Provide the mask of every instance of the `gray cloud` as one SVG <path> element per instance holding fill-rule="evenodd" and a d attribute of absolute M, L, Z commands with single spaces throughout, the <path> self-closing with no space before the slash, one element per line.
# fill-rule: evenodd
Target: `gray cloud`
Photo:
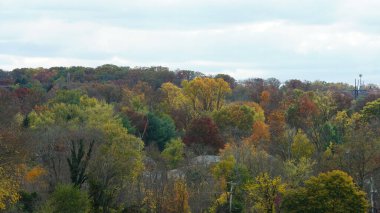
<path fill-rule="evenodd" d="M 105 63 L 134 66 L 166 65 L 173 69 L 177 68 L 192 69 L 208 73 L 225 72 L 239 79 L 250 77 L 276 77 L 282 80 L 293 78 L 313 80 L 340 81 L 350 82 L 359 72 L 372 78 L 366 82 L 376 83 L 380 81 L 378 69 L 380 62 L 377 58 L 380 53 L 380 33 L 375 26 L 379 23 L 380 17 L 377 13 L 380 4 L 369 0 L 357 1 L 353 0 L 317 1 L 274 0 L 260 1 L 236 0 L 232 2 L 227 0 L 195 0 L 191 1 L 169 0 L 147 0 L 115 1 L 85 0 L 80 1 L 36 0 L 25 1 L 17 0 L 1 0 L 0 8 L 0 68 L 10 69 L 23 66 L 83 65 L 96 66 Z"/>

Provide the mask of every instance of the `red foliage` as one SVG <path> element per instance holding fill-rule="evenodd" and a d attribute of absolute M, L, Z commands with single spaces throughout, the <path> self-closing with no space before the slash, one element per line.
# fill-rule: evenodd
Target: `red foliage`
<path fill-rule="evenodd" d="M 306 117 L 317 114 L 318 112 L 318 108 L 314 102 L 306 95 L 305 95 L 300 99 L 299 104 L 299 110 L 300 114 L 302 117 Z"/>
<path fill-rule="evenodd" d="M 224 147 L 224 143 L 219 132 L 219 130 L 217 126 L 210 117 L 203 116 L 203 117 L 198 118 L 193 120 L 190 124 L 187 130 L 183 140 L 185 144 L 189 146 L 196 143 L 201 144 L 212 147 L 216 152 Z"/>
<path fill-rule="evenodd" d="M 19 88 L 15 90 L 15 95 L 20 99 L 24 98 L 25 97 L 30 94 L 31 90 L 28 88 Z"/>
<path fill-rule="evenodd" d="M 40 72 L 39 72 L 34 76 L 34 80 L 35 79 L 41 82 L 42 83 L 47 83 L 56 75 L 56 71 L 53 71 L 45 70 Z"/>

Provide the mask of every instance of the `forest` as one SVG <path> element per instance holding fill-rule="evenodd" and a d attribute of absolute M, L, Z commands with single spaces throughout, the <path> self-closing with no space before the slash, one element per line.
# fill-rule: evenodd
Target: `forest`
<path fill-rule="evenodd" d="M 77 213 L 87 212 L 154 213 L 252 212 L 263 213 L 282 212 L 286 213 L 309 212 L 323 213 L 342 212 L 375 212 L 380 205 L 380 90 L 377 85 L 356 85 L 292 79 L 282 82 L 274 78 L 252 78 L 238 81 L 227 74 L 208 75 L 190 70 L 170 70 L 165 67 L 125 67 L 108 64 L 94 68 L 82 67 L 21 68 L 10 71 L 0 70 L 0 212 Z"/>

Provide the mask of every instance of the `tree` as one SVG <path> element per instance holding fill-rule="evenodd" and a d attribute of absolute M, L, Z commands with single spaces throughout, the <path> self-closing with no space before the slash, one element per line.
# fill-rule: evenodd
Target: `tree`
<path fill-rule="evenodd" d="M 358 188 L 353 181 L 353 180 L 347 173 L 337 170 L 325 173 L 322 173 L 315 177 L 311 177 L 309 180 L 305 181 L 305 187 L 300 187 L 294 190 L 289 190 L 286 194 L 282 203 L 283 212 L 316 212 L 320 213 L 335 212 L 367 212 L 368 204 L 365 193 Z"/>
<path fill-rule="evenodd" d="M 315 164 L 315 162 L 310 159 L 304 158 L 304 157 L 298 160 L 289 160 L 285 161 L 284 166 L 284 170 L 286 179 L 288 186 L 293 188 L 301 186 L 301 184 L 311 176 L 313 172 L 313 168 Z"/>
<path fill-rule="evenodd" d="M 184 159 L 184 146 L 185 146 L 181 139 L 172 139 L 169 143 L 165 144 L 165 148 L 162 153 L 162 157 L 168 162 L 170 168 L 176 168 L 180 162 Z"/>
<path fill-rule="evenodd" d="M 219 149 L 223 148 L 224 147 L 224 143 L 219 133 L 219 129 L 218 128 L 211 118 L 206 116 L 202 116 L 202 117 L 194 119 L 190 124 L 186 132 L 183 140 L 185 144 L 189 146 L 198 144 L 199 145 L 207 146 L 212 148 L 213 149 L 213 153 L 217 153 Z"/>
<path fill-rule="evenodd" d="M 302 133 L 304 132 L 300 129 L 299 129 L 293 139 L 293 144 L 292 142 L 291 149 L 292 155 L 294 159 L 298 160 L 302 158 L 306 158 L 307 159 L 311 158 L 315 151 L 314 145 L 310 142 L 306 135 L 307 134 Z"/>
<path fill-rule="evenodd" d="M 109 212 L 111 208 L 115 207 L 115 198 L 120 195 L 120 193 L 127 189 L 124 188 L 130 183 L 134 182 L 141 173 L 144 167 L 142 160 L 143 160 L 142 150 L 143 144 L 141 140 L 131 135 L 123 133 L 118 133 L 111 137 L 109 142 L 102 144 L 98 149 L 89 167 L 88 179 L 89 187 L 89 192 L 94 208 L 97 213 L 101 208 L 105 212 Z"/>
<path fill-rule="evenodd" d="M 281 183 L 281 177 L 276 177 L 272 179 L 267 173 L 263 173 L 256 177 L 255 182 L 251 182 L 245 185 L 245 189 L 248 194 L 248 199 L 253 203 L 252 210 L 256 212 L 261 212 L 272 213 L 276 212 L 276 200 L 279 196 L 281 194 L 285 192 L 285 186 L 287 185 Z"/>
<path fill-rule="evenodd" d="M 175 127 L 173 120 L 168 115 L 164 115 L 158 116 L 150 112 L 147 116 L 147 121 L 148 123 L 146 133 L 142 140 L 144 140 L 146 144 L 156 143 L 161 152 L 164 148 L 166 143 L 170 141 L 176 134 Z"/>
<path fill-rule="evenodd" d="M 231 92 L 229 84 L 220 78 L 216 79 L 210 78 L 200 78 L 198 77 L 190 81 L 183 80 L 182 84 L 184 93 L 190 100 L 192 106 L 195 111 L 213 111 L 214 109 L 219 110 L 222 106 L 224 101 L 224 97 Z"/>
<path fill-rule="evenodd" d="M 231 89 L 234 89 L 237 85 L 237 83 L 235 79 L 229 75 L 225 74 L 218 74 L 213 78 L 216 79 L 220 78 L 229 83 Z"/>
<path fill-rule="evenodd" d="M 243 187 L 249 179 L 248 172 L 245 166 L 237 163 L 233 155 L 227 155 L 229 156 L 224 156 L 222 160 L 212 168 L 212 172 L 214 176 L 218 181 L 220 185 L 222 192 L 210 208 L 210 212 L 224 212 L 229 211 L 236 212 L 240 212 L 244 209 L 243 205 L 244 199 L 244 194 Z"/>
<path fill-rule="evenodd" d="M 365 179 L 370 177 L 375 170 L 379 169 L 378 163 L 380 158 L 380 139 L 377 132 L 372 130 L 368 125 L 362 124 L 363 126 L 353 129 L 346 133 L 343 144 L 335 145 L 333 151 L 332 160 L 336 166 L 338 168 L 345 171 L 351 175 L 360 187 L 364 187 L 364 183 Z"/>
<path fill-rule="evenodd" d="M 171 83 L 167 81 L 167 83 L 162 84 L 160 89 L 162 93 L 162 97 L 160 105 L 160 110 L 165 113 L 171 116 L 175 123 L 178 130 L 182 130 L 186 128 L 195 114 L 193 109 L 191 105 L 190 99 L 184 95 L 183 89 L 182 89 Z"/>
<path fill-rule="evenodd" d="M 19 185 L 18 181 L 13 178 L 15 177 L 10 176 L 9 173 L 4 170 L 4 168 L 0 167 L 0 211 L 5 209 L 19 200 L 20 196 L 18 191 L 19 189 Z"/>
<path fill-rule="evenodd" d="M 262 142 L 267 142 L 271 139 L 270 138 L 269 126 L 262 121 L 256 121 L 253 125 L 253 130 L 252 134 L 251 139 L 254 143 L 259 144 Z M 264 146 L 267 146 L 265 143 Z"/>
<path fill-rule="evenodd" d="M 73 140 L 72 143 L 71 154 L 71 158 L 67 158 L 67 159 L 69 166 L 71 176 L 71 180 L 74 185 L 74 186 L 78 186 L 80 189 L 82 185 L 88 178 L 86 172 L 86 171 L 91 155 L 93 146 L 95 142 L 96 141 L 92 141 L 86 154 L 84 150 L 83 140 L 81 139 L 79 142 L 79 146 L 78 151 L 76 145 Z"/>
<path fill-rule="evenodd" d="M 380 119 L 380 98 L 374 101 L 370 102 L 369 102 L 365 105 L 361 112 L 361 115 L 362 113 L 364 119 L 368 121 L 372 119 L 376 119 L 378 122 Z"/>
<path fill-rule="evenodd" d="M 39 212 L 44 213 L 85 213 L 90 212 L 90 201 L 88 197 L 87 193 L 83 192 L 78 188 L 71 185 L 58 185 L 51 197 Z"/>
<path fill-rule="evenodd" d="M 263 111 L 260 106 L 256 105 L 252 103 L 233 103 L 223 107 L 219 110 L 213 112 L 212 116 L 215 122 L 218 126 L 224 136 L 232 136 L 239 139 L 249 136 L 252 132 L 252 128 L 255 121 L 263 121 L 264 117 Z"/>
<path fill-rule="evenodd" d="M 177 212 L 186 213 L 190 213 L 190 209 L 188 201 L 189 197 L 189 195 L 186 183 L 182 180 L 176 180 L 172 185 L 170 190 L 167 191 L 168 194 L 166 199 L 162 208 L 162 212 L 173 213 L 179 213 Z"/>

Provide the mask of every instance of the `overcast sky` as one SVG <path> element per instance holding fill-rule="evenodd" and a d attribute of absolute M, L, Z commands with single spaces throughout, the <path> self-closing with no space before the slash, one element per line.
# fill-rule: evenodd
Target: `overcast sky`
<path fill-rule="evenodd" d="M 365 82 L 380 84 L 380 0 L 229 0 L 0 0 L 0 69 L 9 70 L 18 67 L 43 67 L 80 65 L 93 67 L 108 63 L 126 66 L 167 66 L 171 69 L 190 69 L 208 74 L 223 73 L 229 74 L 238 79 L 253 77 L 275 77 L 283 81 L 292 78 L 307 80 L 339 81 L 353 83 L 355 77 L 362 73 Z"/>

